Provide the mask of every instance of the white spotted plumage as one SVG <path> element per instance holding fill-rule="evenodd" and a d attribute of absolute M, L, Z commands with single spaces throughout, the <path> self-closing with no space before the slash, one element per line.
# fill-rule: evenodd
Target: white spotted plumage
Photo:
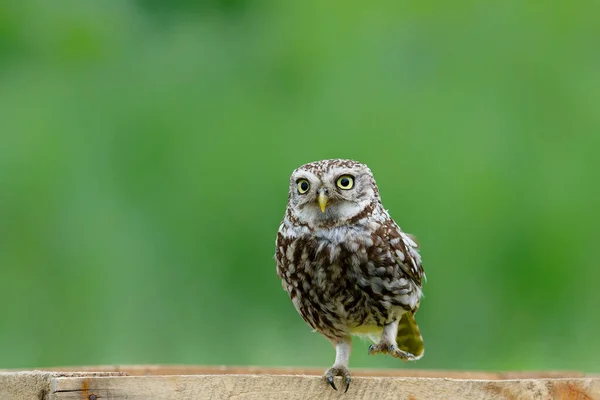
<path fill-rule="evenodd" d="M 396 224 L 383 207 L 373 175 L 367 166 L 356 161 L 336 159 L 320 161 L 303 165 L 293 172 L 290 179 L 288 205 L 278 232 L 276 247 L 277 272 L 297 311 L 310 326 L 330 340 L 336 347 L 336 363 L 324 374 L 334 389 L 333 376 L 343 376 L 349 386 L 350 376 L 347 368 L 351 343 L 350 336 L 356 334 L 372 336 L 380 334 L 380 341 L 369 349 L 371 354 L 386 353 L 404 360 L 419 359 L 423 353 L 422 339 L 414 318 L 420 302 L 424 275 L 417 243 Z"/>

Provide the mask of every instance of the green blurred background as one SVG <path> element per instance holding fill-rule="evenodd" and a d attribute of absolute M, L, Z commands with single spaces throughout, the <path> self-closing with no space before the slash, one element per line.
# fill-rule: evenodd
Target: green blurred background
<path fill-rule="evenodd" d="M 286 205 L 289 173 L 300 164 L 324 158 L 352 158 L 369 164 L 377 179 L 385 205 L 403 228 L 420 239 L 428 281 L 418 317 L 426 343 L 426 355 L 419 363 L 405 364 L 391 358 L 366 356 L 368 343 L 356 339 L 351 367 L 462 369 L 572 369 L 599 372 L 600 332 L 599 248 L 600 200 L 600 41 L 597 3 L 579 1 L 543 5 L 529 1 L 300 1 L 250 0 L 160 1 L 7 1 L 0 8 L 0 368 L 139 363 L 330 366 L 335 354 L 329 343 L 306 326 L 281 288 L 273 260 L 275 235 Z"/>

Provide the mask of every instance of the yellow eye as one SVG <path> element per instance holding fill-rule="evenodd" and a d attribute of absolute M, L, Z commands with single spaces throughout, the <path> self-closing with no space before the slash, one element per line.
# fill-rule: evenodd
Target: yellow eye
<path fill-rule="evenodd" d="M 352 188 L 354 184 L 354 179 L 352 176 L 348 175 L 343 175 L 338 178 L 336 183 L 338 187 L 342 189 L 347 190 Z"/>
<path fill-rule="evenodd" d="M 298 191 L 300 194 L 304 194 L 309 191 L 310 186 L 309 182 L 305 179 L 301 179 L 297 181 L 297 185 Z"/>

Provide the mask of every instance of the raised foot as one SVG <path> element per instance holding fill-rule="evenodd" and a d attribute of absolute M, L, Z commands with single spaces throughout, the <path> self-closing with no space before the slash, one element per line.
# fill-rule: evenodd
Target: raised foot
<path fill-rule="evenodd" d="M 414 355 L 408 352 L 402 350 L 398 348 L 397 344 L 381 342 L 376 345 L 371 345 L 369 348 L 369 355 L 381 354 L 381 353 L 385 354 L 389 354 L 394 357 L 401 359 L 404 361 L 413 361 L 417 359 Z"/>
<path fill-rule="evenodd" d="M 341 376 L 346 384 L 344 393 L 347 392 L 351 381 L 351 376 L 348 369 L 342 366 L 335 366 L 330 368 L 325 372 L 324 376 L 326 380 L 335 391 L 338 388 L 335 386 L 334 379 L 335 376 Z"/>

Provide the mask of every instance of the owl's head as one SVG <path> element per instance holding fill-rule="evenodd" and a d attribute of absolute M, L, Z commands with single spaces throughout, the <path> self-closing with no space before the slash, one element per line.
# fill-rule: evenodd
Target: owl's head
<path fill-rule="evenodd" d="M 366 165 L 352 160 L 333 159 L 319 161 L 306 164 L 296 169 L 291 175 L 288 205 L 288 209 L 297 220 L 310 226 L 326 226 L 337 225 L 345 223 L 368 208 L 372 209 L 376 203 L 380 201 L 378 189 L 371 171 Z"/>

